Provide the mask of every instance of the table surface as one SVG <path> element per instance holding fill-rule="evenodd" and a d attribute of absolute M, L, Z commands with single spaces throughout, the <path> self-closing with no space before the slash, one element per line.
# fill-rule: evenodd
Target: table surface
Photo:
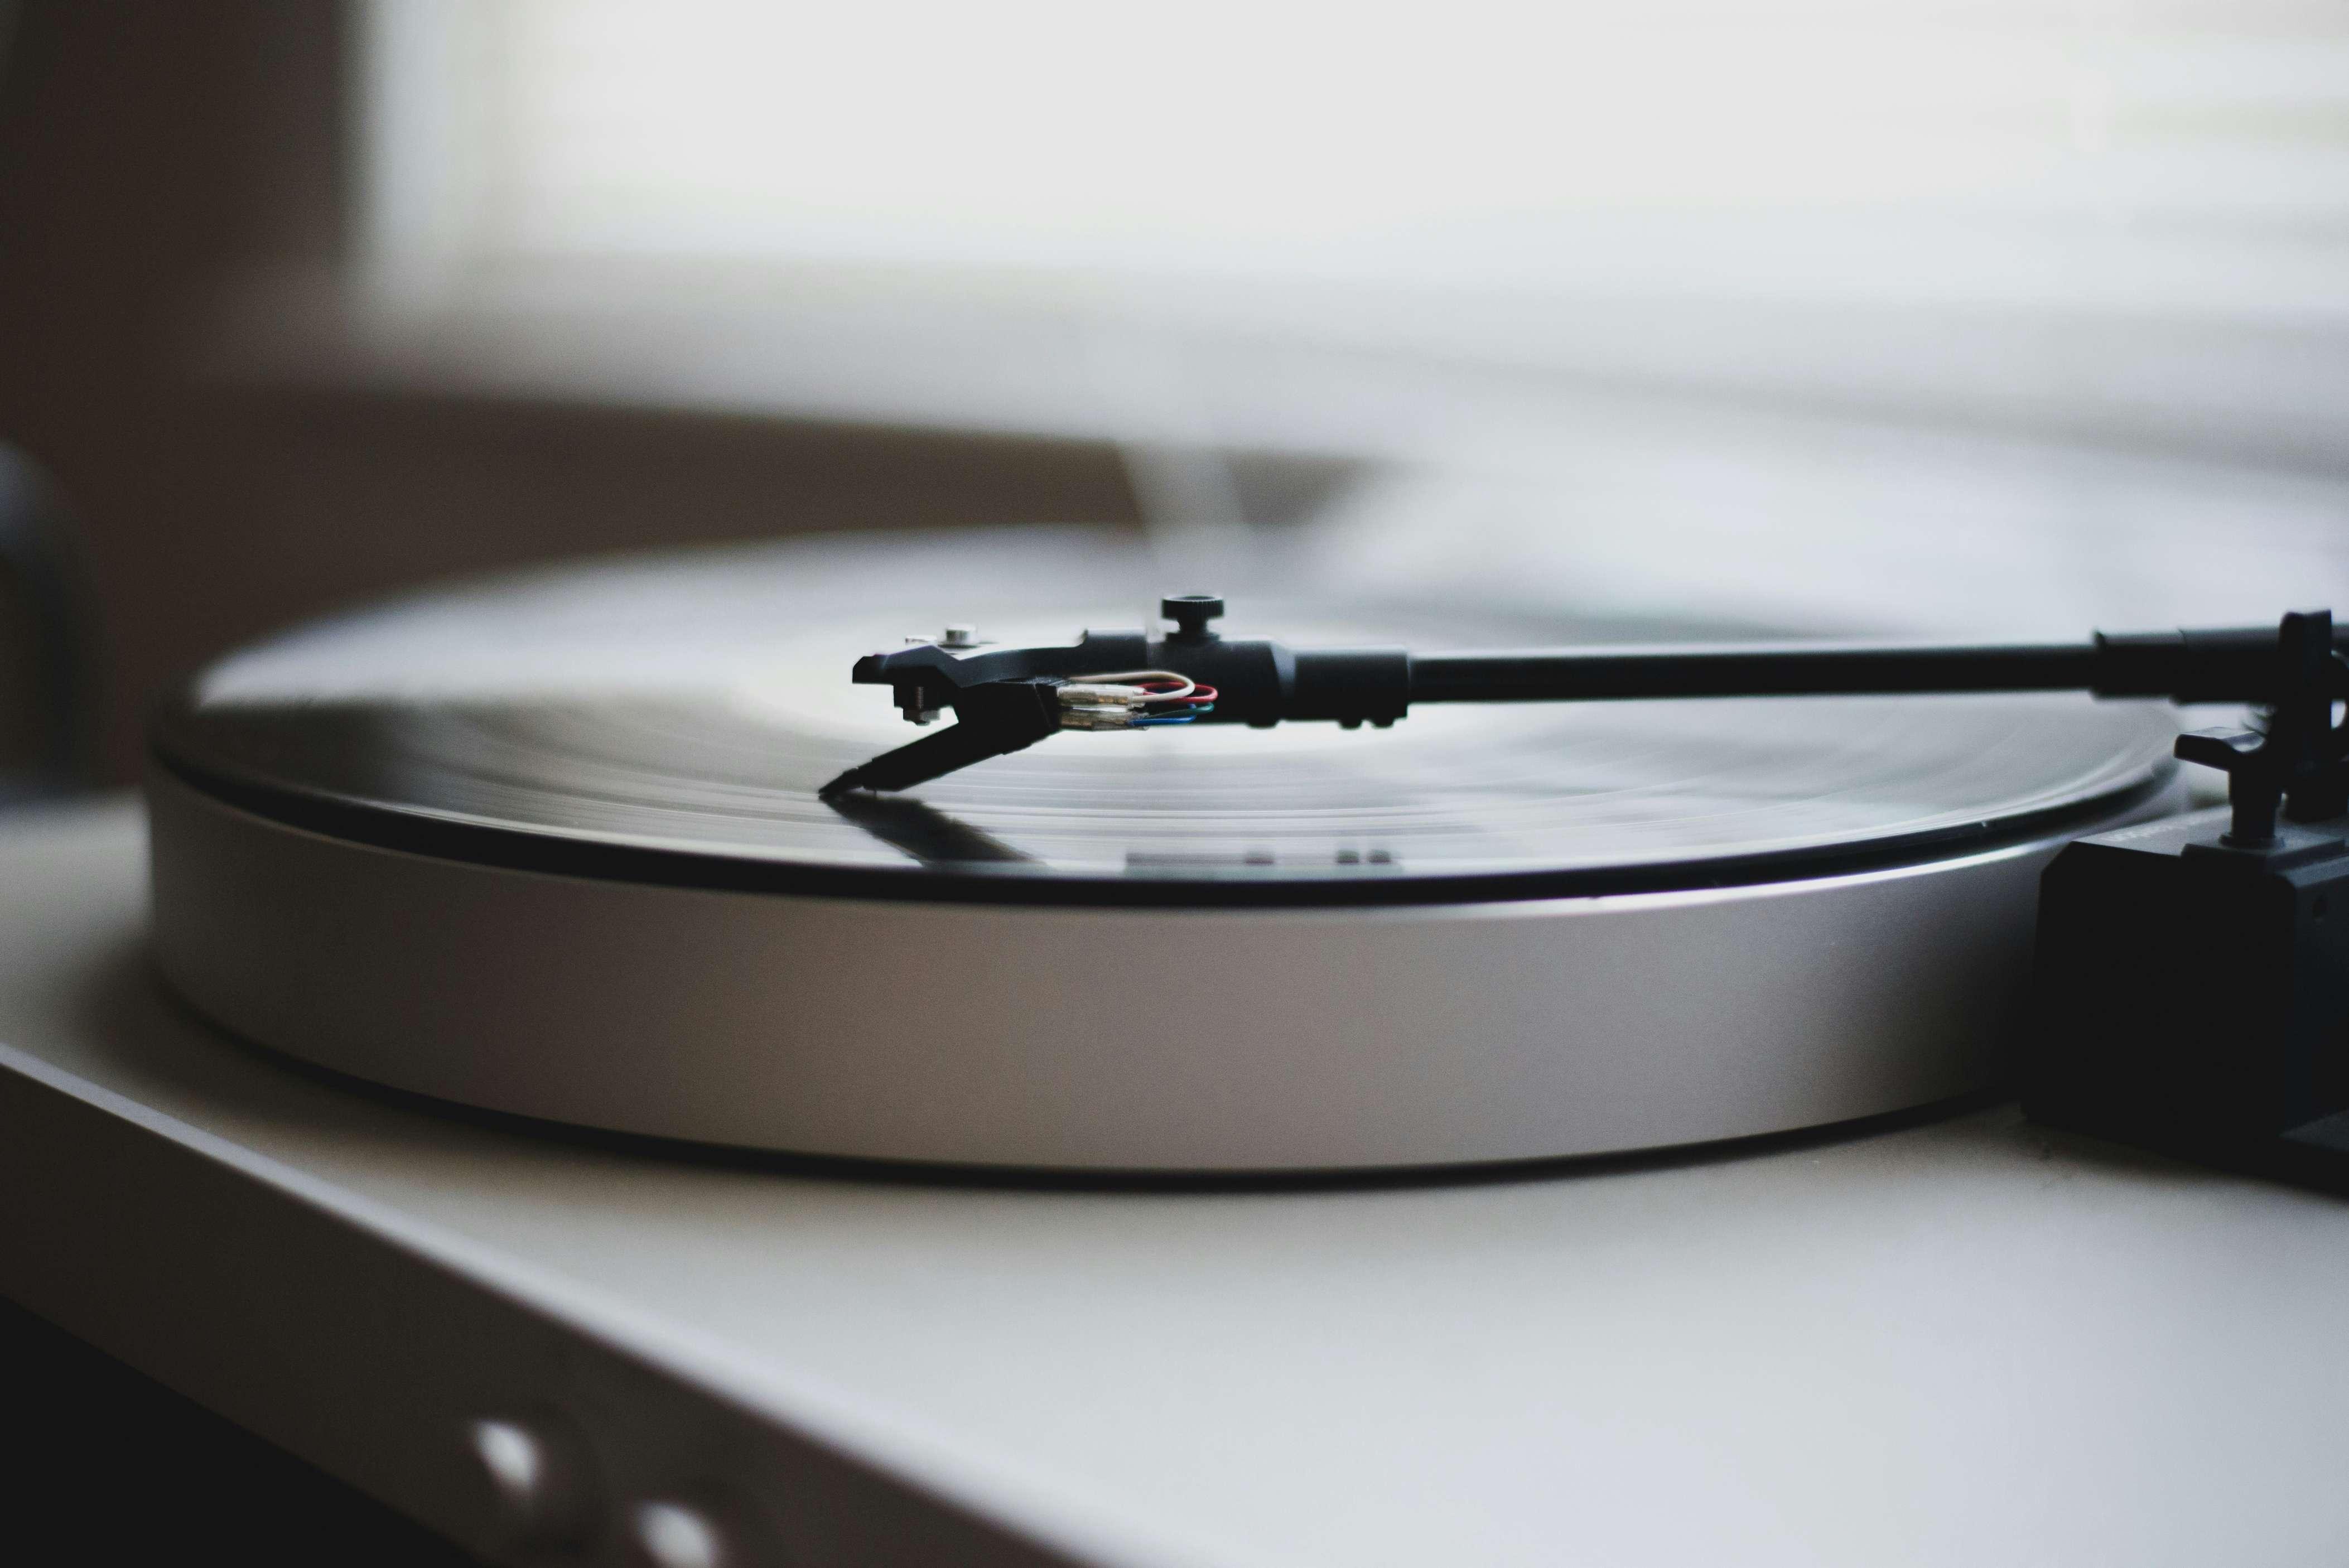
<path fill-rule="evenodd" d="M 1754 1150 L 1458 1181 L 1310 1189 L 1093 1190 L 873 1179 L 771 1161 L 694 1160 L 436 1114 L 298 1073 L 197 1024 L 159 993 L 144 965 L 142 829 L 131 803 L 20 812 L 0 828 L 0 1069 L 39 1076 L 182 1140 L 252 1160 L 456 1267 L 1073 1554 L 1111 1563 L 2187 1563 L 2342 1561 L 2348 1553 L 2349 1203 L 2043 1134 L 2007 1108 Z"/>

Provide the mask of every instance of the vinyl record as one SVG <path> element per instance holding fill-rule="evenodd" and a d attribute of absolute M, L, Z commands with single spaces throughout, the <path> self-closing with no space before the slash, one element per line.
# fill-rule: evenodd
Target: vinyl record
<path fill-rule="evenodd" d="M 956 620 L 1008 643 L 1067 643 L 1085 627 L 1139 624 L 1145 595 L 1103 593 L 1102 583 L 1138 576 L 1131 558 L 1048 533 L 989 545 L 896 550 L 876 573 L 867 546 L 752 551 L 543 575 L 349 615 L 256 647 L 209 671 L 161 716 L 156 744 L 165 764 L 261 813 L 394 848 L 586 876 L 863 896 L 1148 904 L 1460 900 L 1710 884 L 1854 868 L 2033 833 L 2154 789 L 2168 769 L 2167 713 L 2066 696 L 1837 698 L 1421 707 L 1391 731 L 1315 725 L 1068 734 L 895 797 L 818 798 L 818 786 L 851 764 L 914 737 L 882 691 L 847 682 L 855 656 Z M 1401 642 L 1416 649 L 1687 638 L 1702 629 L 1559 616 L 1547 622 L 1237 596 L 1231 626 L 1293 644 Z"/>

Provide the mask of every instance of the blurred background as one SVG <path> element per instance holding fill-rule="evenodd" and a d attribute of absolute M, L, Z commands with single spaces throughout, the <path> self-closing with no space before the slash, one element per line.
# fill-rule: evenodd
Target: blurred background
<path fill-rule="evenodd" d="M 2092 626 L 2264 620 L 2349 586 L 2349 14 L 2332 0 L 1728 0 L 997 4 L 569 0 L 0 0 L 0 761 L 23 779 L 131 778 L 140 703 L 178 670 L 288 620 L 417 583 L 563 555 L 834 531 L 1085 522 L 1137 533 L 1176 575 L 1528 609 L 1558 603 L 1848 632 L 2076 635 Z"/>

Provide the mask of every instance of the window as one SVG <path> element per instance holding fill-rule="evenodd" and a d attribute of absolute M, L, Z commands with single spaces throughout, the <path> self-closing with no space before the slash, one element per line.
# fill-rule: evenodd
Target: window
<path fill-rule="evenodd" d="M 1740 380 L 1767 372 L 1869 380 L 1917 338 L 1884 317 L 1956 314 L 1982 327 L 1994 366 L 1912 364 L 1903 384 L 1987 392 L 2042 372 L 1999 336 L 2053 317 L 2178 328 L 2341 329 L 2349 319 L 2349 24 L 2334 7 L 2251 0 L 2055 5 L 1994 0 L 1801 0 L 1797 3 L 1333 5 L 1309 0 L 1143 4 L 633 5 L 622 0 L 397 0 L 369 13 L 368 234 L 377 280 L 410 299 L 477 293 L 785 299 L 814 312 L 864 293 L 1244 333 Z M 1672 341 L 1676 316 L 1716 347 Z"/>

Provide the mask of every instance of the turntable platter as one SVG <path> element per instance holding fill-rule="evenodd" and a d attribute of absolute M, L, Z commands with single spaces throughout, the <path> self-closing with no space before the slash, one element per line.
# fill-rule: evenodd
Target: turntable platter
<path fill-rule="evenodd" d="M 855 656 L 957 620 L 1023 645 L 1139 619 L 1151 573 L 1140 552 L 1061 531 L 916 542 L 806 543 L 579 567 L 426 595 L 296 630 L 207 670 L 157 717 L 151 782 L 158 950 L 165 975 L 202 1010 L 243 1036 L 348 1075 L 477 1107 L 630 1132 L 823 1155 L 1086 1170 L 1300 1171 L 1536 1158 L 1721 1139 L 1865 1116 L 1963 1093 L 1990 1080 L 2028 959 L 2036 872 L 2062 841 L 2173 806 L 2168 710 L 2067 697 L 1819 698 L 1424 708 L 1387 732 L 1315 725 L 1066 735 L 893 797 L 820 798 L 823 782 L 907 734 L 885 694 L 845 679 Z M 1757 627 L 1626 626 L 1565 615 L 1543 622 L 1265 597 L 1236 613 L 1297 642 L 1402 641 L 1415 646 L 1754 637 Z"/>

